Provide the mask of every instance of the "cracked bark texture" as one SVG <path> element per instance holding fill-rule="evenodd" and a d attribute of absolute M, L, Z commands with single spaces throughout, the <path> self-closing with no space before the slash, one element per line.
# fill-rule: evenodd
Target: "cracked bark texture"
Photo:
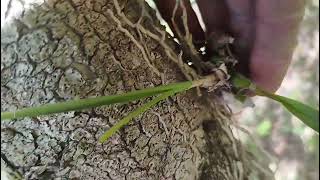
<path fill-rule="evenodd" d="M 213 95 L 210 103 L 196 96 L 196 91 L 189 91 L 163 101 L 136 119 L 105 143 L 101 144 L 97 141 L 100 135 L 129 112 L 146 101 L 138 101 L 123 105 L 106 106 L 83 111 L 66 113 L 12 121 L 1 122 L 1 168 L 18 173 L 25 179 L 174 179 L 246 179 L 240 151 L 228 125 L 230 117 L 226 107 Z M 148 6 L 141 6 L 145 2 L 136 0 L 117 0 L 125 18 L 118 13 L 113 0 L 26 1 L 22 0 L 11 0 L 2 2 L 7 8 L 1 16 L 5 16 L 6 22 L 1 25 L 1 111 L 10 111 L 20 108 L 63 101 L 76 98 L 94 97 L 100 95 L 109 95 L 185 80 L 184 76 L 168 52 L 168 47 L 174 48 L 174 41 L 168 37 L 164 38 L 164 29 L 160 25 L 153 12 Z M 149 34 L 141 31 L 141 27 L 147 29 Z M 141 17 L 142 12 L 150 15 Z M 151 35 L 157 35 L 158 39 Z"/>

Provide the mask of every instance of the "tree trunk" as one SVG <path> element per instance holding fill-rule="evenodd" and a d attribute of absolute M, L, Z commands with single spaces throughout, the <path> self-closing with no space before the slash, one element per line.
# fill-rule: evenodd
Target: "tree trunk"
<path fill-rule="evenodd" d="M 217 95 L 211 95 L 210 103 L 203 98 L 197 96 L 195 90 L 190 90 L 160 103 L 123 128 L 104 144 L 97 143 L 100 135 L 128 113 L 143 104 L 147 100 L 138 101 L 123 105 L 105 106 L 88 110 L 9 121 L 1 121 L 1 167 L 8 172 L 17 173 L 26 179 L 176 179 L 246 179 L 248 174 L 247 168 L 243 162 L 241 146 L 233 136 L 229 126 L 230 114 Z M 11 0 L 5 4 L 6 23 L 1 25 L 1 111 L 12 111 L 16 109 L 72 99 L 114 94 L 186 80 L 176 61 L 175 45 L 160 25 L 153 11 L 140 0 L 71 0 L 59 1 L 49 0 L 45 2 L 26 2 L 19 0 Z"/>

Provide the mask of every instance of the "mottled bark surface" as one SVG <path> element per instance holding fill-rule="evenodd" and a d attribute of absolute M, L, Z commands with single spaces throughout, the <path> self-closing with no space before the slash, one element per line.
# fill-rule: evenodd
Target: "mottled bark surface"
<path fill-rule="evenodd" d="M 119 105 L 96 108 L 95 109 L 13 121 L 1 122 L 1 167 L 7 171 L 17 172 L 27 179 L 180 179 L 242 179 L 244 170 L 237 144 L 228 126 L 229 115 L 223 105 L 219 104 L 219 100 L 212 96 L 211 105 L 197 96 L 195 91 L 188 91 L 162 102 L 135 120 L 103 144 L 97 142 L 100 135 L 129 112 L 141 105 L 143 101 L 133 102 L 127 105 Z M 1 112 L 72 99 L 115 94 L 157 85 L 180 81 L 185 79 L 168 48 L 173 46 L 173 40 L 160 41 L 165 29 L 160 26 L 152 11 L 141 8 L 143 3 L 131 0 L 119 0 L 119 7 L 124 14 L 118 13 L 113 0 L 93 0 L 45 1 L 29 2 L 21 0 L 13 0 L 5 3 L 7 21 L 1 28 Z"/>

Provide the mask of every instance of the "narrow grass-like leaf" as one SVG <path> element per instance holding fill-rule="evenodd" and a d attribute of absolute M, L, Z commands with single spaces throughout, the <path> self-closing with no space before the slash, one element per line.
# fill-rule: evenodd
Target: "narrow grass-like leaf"
<path fill-rule="evenodd" d="M 157 97 L 145 104 L 140 107 L 134 111 L 130 113 L 125 117 L 113 126 L 100 137 L 99 142 L 102 143 L 106 141 L 115 133 L 121 128 L 129 123 L 130 123 L 131 120 L 136 117 L 143 113 L 159 102 L 177 93 L 188 90 L 188 89 L 192 88 L 192 83 L 190 84 L 185 84 L 178 87 L 170 91 L 167 91 L 163 93 Z"/>
<path fill-rule="evenodd" d="M 121 128 L 129 123 L 130 123 L 131 120 L 136 117 L 143 113 L 159 102 L 176 93 L 175 91 L 167 91 L 150 101 L 140 107 L 132 112 L 131 112 L 125 117 L 113 126 L 100 137 L 99 142 L 102 143 L 106 141 L 115 133 Z"/>
<path fill-rule="evenodd" d="M 289 111 L 302 121 L 305 124 L 319 133 L 319 111 L 309 106 L 302 103 L 289 98 L 267 92 L 260 89 L 256 90 L 257 95 L 268 97 L 282 104 Z"/>
<path fill-rule="evenodd" d="M 1 121 L 4 120 L 19 118 L 28 117 L 34 117 L 42 115 L 47 115 L 55 113 L 60 113 L 64 112 L 73 111 L 96 107 L 104 105 L 108 105 L 118 103 L 125 103 L 143 98 L 148 97 L 169 91 L 174 91 L 178 89 L 182 89 L 189 88 L 193 85 L 191 81 L 185 81 L 187 82 L 176 83 L 167 85 L 157 86 L 157 87 L 134 91 L 128 93 L 124 93 L 119 95 L 105 96 L 93 98 L 74 100 L 58 103 L 52 104 L 48 104 L 37 107 L 26 108 L 13 112 L 5 112 L 1 113 Z"/>
<path fill-rule="evenodd" d="M 254 85 L 253 84 L 250 80 L 246 78 L 243 75 L 236 73 L 232 75 L 231 81 L 233 85 L 236 90 L 236 96 L 243 98 L 243 94 L 239 93 L 245 89 L 249 89 L 255 93 L 257 95 L 267 97 L 279 102 L 280 103 L 288 110 L 305 124 L 319 133 L 319 110 L 316 110 L 316 109 L 297 101 L 286 97 L 281 96 L 265 91 L 258 87 L 256 87 L 253 89 L 249 88 Z"/>

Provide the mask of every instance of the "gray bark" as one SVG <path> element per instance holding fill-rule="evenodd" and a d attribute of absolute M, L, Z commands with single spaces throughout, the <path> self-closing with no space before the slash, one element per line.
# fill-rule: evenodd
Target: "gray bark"
<path fill-rule="evenodd" d="M 126 105 L 105 106 L 94 109 L 12 121 L 1 122 L 1 167 L 8 172 L 18 173 L 25 179 L 220 179 L 246 179 L 247 171 L 242 161 L 240 148 L 229 127 L 230 115 L 226 108 L 216 95 L 210 95 L 211 104 L 196 95 L 196 91 L 192 90 L 178 95 L 160 103 L 125 127 L 104 144 L 97 143 L 99 136 L 129 112 L 143 104 L 146 100 L 133 102 Z M 39 1 L 30 3 L 22 0 L 13 0 L 6 3 L 6 23 L 1 26 L 1 111 L 11 111 L 16 109 L 78 98 L 92 97 L 100 95 L 109 95 L 185 80 L 184 76 L 178 66 L 168 54 L 168 48 L 174 49 L 174 41 L 166 36 L 165 41 L 160 41 L 151 35 L 161 36 L 164 31 L 150 8 L 135 0 L 118 0 L 125 17 L 119 15 L 112 0 L 91 0 Z M 142 32 L 141 27 L 145 28 L 150 33 Z M 140 28 L 129 22 L 140 24 Z M 140 20 L 141 14 L 145 15 Z"/>

